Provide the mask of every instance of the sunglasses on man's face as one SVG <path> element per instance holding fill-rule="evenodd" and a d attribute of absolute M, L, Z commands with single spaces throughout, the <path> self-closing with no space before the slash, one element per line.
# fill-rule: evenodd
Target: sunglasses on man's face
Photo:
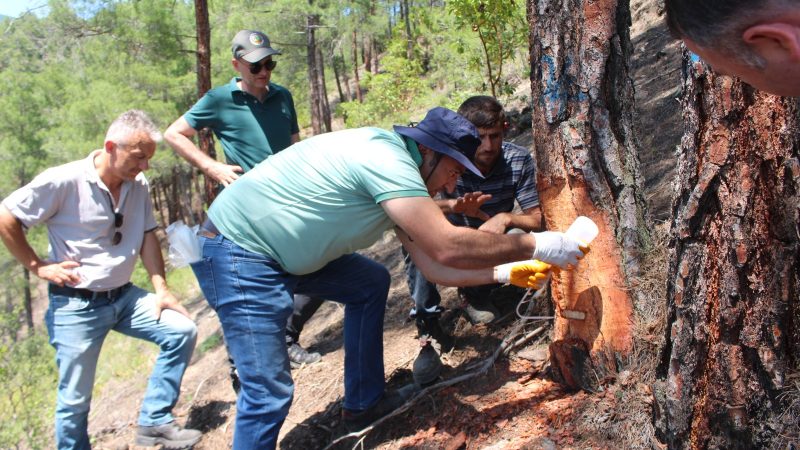
<path fill-rule="evenodd" d="M 263 60 L 259 62 L 255 63 L 250 63 L 249 70 L 251 74 L 259 74 L 264 66 L 268 71 L 272 71 L 277 65 L 277 61 L 271 60 Z"/>

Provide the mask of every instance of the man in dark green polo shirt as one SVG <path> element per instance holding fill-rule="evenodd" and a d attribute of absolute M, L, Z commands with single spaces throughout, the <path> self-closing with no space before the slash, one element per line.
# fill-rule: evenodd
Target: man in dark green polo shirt
<path fill-rule="evenodd" d="M 287 89 L 270 81 L 272 72 L 276 65 L 273 55 L 281 55 L 280 51 L 272 48 L 268 37 L 260 31 L 242 30 L 237 33 L 232 42 L 232 64 L 238 75 L 225 85 L 210 90 L 188 111 L 166 130 L 164 137 L 168 144 L 179 154 L 207 176 L 225 186 L 235 181 L 241 173 L 248 171 L 268 157 L 299 141 L 299 128 L 292 96 Z M 321 358 L 318 353 L 309 353 L 299 345 L 299 335 L 303 325 L 321 305 L 322 299 L 299 296 L 295 299 L 296 307 L 287 327 L 287 342 L 290 358 L 294 366 L 316 362 Z M 211 158 L 200 150 L 191 139 L 202 128 L 210 128 L 223 146 L 226 164 Z M 235 388 L 239 385 L 232 371 Z"/>
<path fill-rule="evenodd" d="M 258 31 L 242 30 L 234 37 L 232 65 L 239 75 L 225 85 L 210 90 L 187 112 L 167 129 L 165 138 L 175 151 L 209 177 L 226 186 L 238 178 L 240 173 L 247 171 L 271 155 L 280 151 L 299 140 L 299 127 L 292 97 L 287 89 L 270 81 L 272 70 L 277 66 L 272 56 L 282 54 L 271 47 L 267 36 Z M 215 160 L 206 155 L 190 139 L 202 128 L 210 128 L 222 144 L 227 164 Z"/>

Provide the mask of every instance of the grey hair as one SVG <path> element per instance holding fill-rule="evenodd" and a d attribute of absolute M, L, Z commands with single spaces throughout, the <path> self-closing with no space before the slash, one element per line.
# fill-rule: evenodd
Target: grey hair
<path fill-rule="evenodd" d="M 749 27 L 766 18 L 780 14 L 788 8 L 800 8 L 800 0 L 665 0 L 666 22 L 673 36 L 680 39 L 686 38 L 690 39 L 702 47 L 711 48 L 718 51 L 731 58 L 755 68 L 763 68 L 766 62 L 751 50 L 742 40 L 742 35 Z"/>
<path fill-rule="evenodd" d="M 119 143 L 132 134 L 139 132 L 147 133 L 152 140 L 157 143 L 161 141 L 163 137 L 157 126 L 144 111 L 133 109 L 123 113 L 112 122 L 108 129 L 105 140 Z"/>

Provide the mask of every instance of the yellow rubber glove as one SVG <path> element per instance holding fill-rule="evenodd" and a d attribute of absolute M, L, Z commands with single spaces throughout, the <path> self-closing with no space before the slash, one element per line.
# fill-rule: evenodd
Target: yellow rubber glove
<path fill-rule="evenodd" d="M 549 273 L 544 273 L 540 272 L 528 277 L 527 286 L 524 287 L 535 289 L 533 290 L 538 290 L 545 286 L 549 278 Z"/>
<path fill-rule="evenodd" d="M 552 266 L 549 264 L 536 260 L 528 260 L 500 265 L 495 267 L 495 280 L 500 283 L 509 283 L 519 287 L 539 289 L 545 284 Z"/>
<path fill-rule="evenodd" d="M 537 260 L 529 260 L 516 263 L 512 266 L 510 272 L 509 283 L 519 287 L 539 289 L 545 284 L 551 265 Z"/>

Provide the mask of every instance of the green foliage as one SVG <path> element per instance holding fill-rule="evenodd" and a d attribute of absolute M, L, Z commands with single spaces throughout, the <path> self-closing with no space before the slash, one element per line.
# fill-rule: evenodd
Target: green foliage
<path fill-rule="evenodd" d="M 519 0 L 450 0 L 447 8 L 455 14 L 457 25 L 472 29 L 479 37 L 482 47 L 481 57 L 475 56 L 472 61 L 473 66 L 483 65 L 485 72 L 485 78 L 491 86 L 491 91 L 494 96 L 501 94 L 510 94 L 512 90 L 503 74 L 504 64 L 520 50 L 527 51 L 527 35 L 528 31 L 525 18 L 525 3 Z"/>
<path fill-rule="evenodd" d="M 412 105 L 415 98 L 422 89 L 423 84 L 420 78 L 421 69 L 418 63 L 407 60 L 399 54 L 405 50 L 405 43 L 399 38 L 390 43 L 389 54 L 381 60 L 384 72 L 369 76 L 364 81 L 364 85 L 370 91 L 369 100 L 364 103 L 350 102 L 341 104 L 340 107 L 348 127 L 375 126 L 390 127 L 392 123 L 407 122 L 406 112 Z"/>
<path fill-rule="evenodd" d="M 36 449 L 49 448 L 53 417 L 53 409 L 55 402 L 55 390 L 57 375 L 54 361 L 54 352 L 44 333 L 37 333 L 31 337 L 12 343 L 4 339 L 0 345 L 0 384 L 3 388 L 0 392 L 0 421 L 3 425 L 0 429 L 0 448 L 13 448 L 24 442 L 28 448 Z"/>

